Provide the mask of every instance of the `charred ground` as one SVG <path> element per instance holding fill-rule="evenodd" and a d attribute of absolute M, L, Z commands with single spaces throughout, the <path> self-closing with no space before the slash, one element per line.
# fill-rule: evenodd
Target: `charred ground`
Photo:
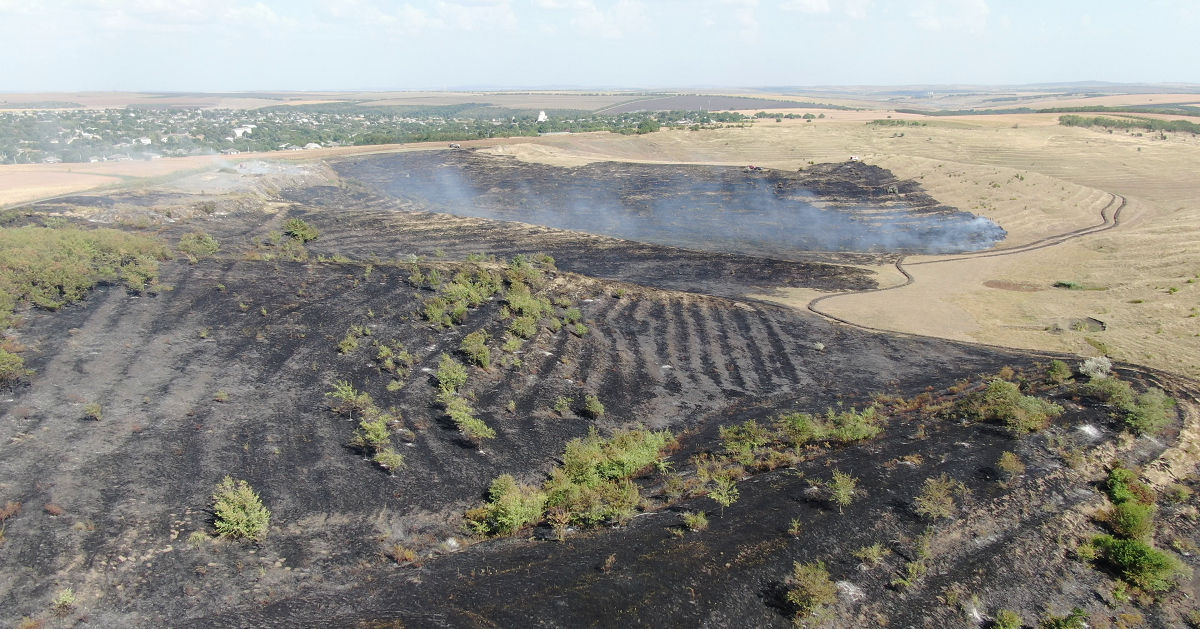
<path fill-rule="evenodd" d="M 96 201 L 97 212 L 137 206 L 151 231 L 172 242 L 197 229 L 216 235 L 223 248 L 213 260 L 165 262 L 157 292 L 136 295 L 111 285 L 57 314 L 30 312 L 17 336 L 36 375 L 12 387 L 4 404 L 0 499 L 22 505 L 3 521 L 2 619 L 99 626 L 230 625 L 498 626 L 788 626 L 796 610 L 784 598 L 793 562 L 824 561 L 841 586 L 834 625 L 947 626 L 1014 608 L 1028 620 L 1082 606 L 1096 621 L 1143 613 L 1151 626 L 1177 626 L 1195 584 L 1190 581 L 1161 601 L 1112 599 L 1113 576 L 1075 558 L 1070 549 L 1103 529 L 1095 517 L 1105 500 L 1097 485 L 1115 459 L 1134 467 L 1160 460 L 1182 431 L 1178 419 L 1158 438 L 1122 436 L 1108 409 L 1066 385 L 1043 385 L 1047 357 L 935 340 L 864 332 L 804 313 L 737 298 L 776 285 L 850 291 L 874 284 L 862 270 L 829 262 L 789 261 L 681 250 L 529 225 L 434 214 L 345 182 L 309 183 L 266 195 L 136 195 Z M 488 484 L 501 473 L 538 485 L 558 462 L 568 440 L 633 425 L 672 430 L 680 439 L 662 469 L 638 474 L 643 512 L 610 529 L 571 531 L 561 543 L 545 524 L 522 530 L 516 537 L 472 543 L 461 514 L 485 501 Z M 782 412 L 865 408 L 874 404 L 885 417 L 880 436 L 850 445 L 804 448 L 786 465 L 747 471 L 737 500 L 724 509 L 696 488 L 670 499 L 669 477 L 696 478 L 694 455 L 724 451 L 718 429 L 754 419 L 765 425 Z M 550 253 L 531 285 L 554 302 L 554 319 L 577 307 L 587 331 L 554 328 L 544 316 L 534 335 L 512 351 L 498 347 L 509 325 L 503 292 L 469 310 L 461 324 L 443 328 L 420 315 L 439 285 L 412 277 L 482 271 L 503 274 L 514 254 Z M 998 374 L 1067 409 L 1050 427 L 1026 438 L 947 411 Z M 479 446 L 463 438 L 438 405 L 434 376 L 442 353 L 460 358 L 463 338 L 480 329 L 492 335 L 492 368 L 471 367 L 464 394 L 497 435 Z M 338 379 L 349 382 L 401 416 L 390 429 L 407 465 L 391 476 L 350 445 L 356 422 L 332 412 L 326 393 Z M 249 481 L 272 511 L 272 531 L 261 544 L 211 541 L 210 493 L 226 473 Z M 945 473 L 968 489 L 953 517 L 930 522 L 912 509 L 924 480 Z M 1156 542 L 1186 550 L 1196 534 L 1192 499 L 1162 505 Z M 840 510 L 820 492 L 835 468 L 858 477 L 862 493 Z M 285 249 L 277 233 L 289 218 L 304 218 L 322 232 L 306 249 Z M 1128 370 L 1119 374 L 1139 388 L 1161 385 L 1189 405 L 1191 384 L 1168 376 Z M 402 377 L 383 371 L 375 346 L 397 340 L 416 357 Z M 89 197 L 47 202 L 19 220 L 34 222 L 89 207 Z M 1010 480 L 996 466 L 1005 450 L 1023 460 L 1026 472 Z M 708 530 L 680 531 L 683 511 L 707 511 Z M 853 551 L 877 542 L 887 549 L 880 565 L 866 566 Z M 905 588 L 892 585 L 912 561 L 925 561 L 925 574 Z M 594 393 L 607 408 L 602 417 L 584 417 L 576 401 Z M 69 586 L 79 600 L 56 617 L 49 602 Z M 401 565 L 389 553 L 397 543 L 415 553 Z M 103 405 L 102 421 L 85 419 L 89 402 Z M 353 328 L 359 348 L 338 350 Z M 559 397 L 575 400 L 566 412 L 553 410 Z"/>

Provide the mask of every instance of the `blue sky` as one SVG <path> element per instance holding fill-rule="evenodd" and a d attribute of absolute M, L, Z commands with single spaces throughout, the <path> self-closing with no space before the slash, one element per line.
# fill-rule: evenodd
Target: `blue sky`
<path fill-rule="evenodd" d="M 1195 0 L 1006 0 L 299 0 L 0 0 L 0 39 L 9 51 L 0 67 L 0 91 L 153 90 L 186 91 L 595 87 L 651 88 L 826 85 L 1007 84 L 1090 80 L 1200 83 L 1200 3 Z"/>

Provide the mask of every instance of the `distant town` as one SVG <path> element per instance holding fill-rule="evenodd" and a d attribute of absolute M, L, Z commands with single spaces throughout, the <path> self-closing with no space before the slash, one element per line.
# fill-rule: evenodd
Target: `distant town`
<path fill-rule="evenodd" d="M 248 110 L 185 108 L 152 108 L 29 110 L 0 113 L 0 163 L 83 163 L 107 161 L 144 160 L 193 155 L 269 151 L 297 151 L 327 147 L 433 141 L 448 141 L 593 131 L 635 134 L 652 132 L 664 126 L 684 127 L 698 130 L 728 123 L 744 124 L 754 118 L 736 113 L 665 111 L 603 115 L 577 111 L 550 112 L 505 110 L 484 105 L 391 108 L 335 104 L 311 107 L 287 106 Z"/>

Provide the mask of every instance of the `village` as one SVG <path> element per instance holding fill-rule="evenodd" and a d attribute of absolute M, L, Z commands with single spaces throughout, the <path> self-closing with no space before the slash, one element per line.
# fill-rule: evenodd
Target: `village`
<path fill-rule="evenodd" d="M 0 164 L 73 163 L 144 160 L 219 153 L 231 155 L 247 152 L 308 150 L 326 147 L 525 136 L 588 131 L 611 131 L 630 134 L 651 132 L 661 125 L 699 128 L 714 123 L 750 120 L 740 114 L 699 112 L 640 112 L 604 115 L 581 111 L 513 110 L 483 105 L 395 108 L 360 106 L 350 103 L 338 103 L 316 108 L 282 106 L 260 109 L 154 108 L 21 110 L 0 111 Z"/>

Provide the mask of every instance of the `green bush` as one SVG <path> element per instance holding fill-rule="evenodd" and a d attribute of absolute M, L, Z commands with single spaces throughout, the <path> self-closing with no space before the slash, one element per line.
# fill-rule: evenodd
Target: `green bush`
<path fill-rule="evenodd" d="M 181 237 L 177 249 L 186 256 L 193 261 L 210 257 L 216 253 L 219 249 L 219 243 L 214 237 L 202 231 L 197 231 L 186 234 Z"/>
<path fill-rule="evenodd" d="M 468 376 L 465 366 L 447 354 L 443 353 L 440 358 L 439 365 L 435 375 L 439 386 L 442 392 L 451 393 L 456 393 L 466 383 Z"/>
<path fill-rule="evenodd" d="M 553 470 L 545 486 L 548 507 L 564 509 L 570 513 L 571 520 L 582 525 L 591 526 L 627 517 L 640 502 L 637 486 L 627 480 L 641 470 L 661 460 L 661 452 L 674 438 L 668 431 L 654 432 L 642 430 L 618 431 L 605 440 L 592 428 L 586 438 L 574 439 L 567 444 L 561 465 Z"/>
<path fill-rule="evenodd" d="M 1116 534 L 1122 537 L 1148 540 L 1153 535 L 1154 525 L 1155 505 L 1132 501 L 1126 501 L 1114 505 L 1107 515 L 1108 522 Z"/>
<path fill-rule="evenodd" d="M 1066 362 L 1059 360 L 1052 360 L 1046 372 L 1046 381 L 1052 384 L 1062 384 L 1073 377 L 1073 372 Z"/>
<path fill-rule="evenodd" d="M 143 291 L 158 278 L 158 261 L 167 258 L 167 250 L 159 241 L 146 237 L 106 228 L 87 230 L 70 227 L 59 229 L 26 226 L 0 229 L 0 330 L 11 325 L 12 310 L 18 303 L 27 302 L 42 308 L 53 310 L 80 300 L 98 283 L 122 282 L 130 290 Z"/>
<path fill-rule="evenodd" d="M 798 412 L 785 414 L 776 418 L 775 429 L 780 439 L 794 447 L 798 447 L 810 441 L 842 442 L 847 443 L 872 438 L 878 435 L 882 430 L 883 417 L 879 415 L 875 406 L 871 406 L 859 411 L 851 409 L 837 411 L 828 408 L 824 416 L 817 416 L 807 413 Z"/>
<path fill-rule="evenodd" d="M 686 512 L 681 516 L 685 527 L 692 531 L 699 531 L 706 530 L 709 526 L 709 521 L 705 512 L 702 511 L 698 512 Z"/>
<path fill-rule="evenodd" d="M 537 327 L 537 321 L 533 316 L 523 315 L 515 318 L 511 321 L 508 327 L 508 331 L 515 336 L 525 339 L 529 339 L 536 333 Z"/>
<path fill-rule="evenodd" d="M 387 445 L 374 454 L 373 461 L 390 472 L 394 471 L 401 468 L 406 464 L 403 455 L 399 454 L 391 447 Z"/>
<path fill-rule="evenodd" d="M 8 384 L 28 375 L 33 372 L 25 367 L 23 358 L 18 355 L 0 348 L 0 385 Z"/>
<path fill-rule="evenodd" d="M 1151 388 L 1139 395 L 1133 404 L 1123 409 L 1124 413 L 1123 420 L 1127 426 L 1136 434 L 1159 434 L 1174 418 L 1176 401 L 1157 388 Z"/>
<path fill-rule="evenodd" d="M 1177 583 L 1187 572 L 1186 567 L 1177 559 L 1166 552 L 1155 549 L 1145 542 L 1137 539 L 1120 539 L 1106 534 L 1094 538 L 1093 543 L 1100 551 L 1105 561 L 1126 581 L 1148 592 L 1164 592 L 1173 589 Z"/>
<path fill-rule="evenodd" d="M 243 480 L 234 481 L 230 476 L 226 476 L 217 486 L 212 496 L 214 505 L 215 523 L 217 534 L 222 537 L 261 540 L 266 536 L 269 527 L 270 513 L 263 505 L 257 493 Z"/>
<path fill-rule="evenodd" d="M 489 503 L 481 507 L 468 511 L 465 516 L 468 524 L 476 534 L 488 536 L 495 535 L 509 535 L 529 524 L 536 523 L 541 519 L 546 502 L 546 494 L 535 486 L 518 484 L 511 475 L 505 474 L 496 478 L 492 483 L 489 490 Z"/>
<path fill-rule="evenodd" d="M 490 351 L 487 345 L 490 336 L 483 330 L 478 330 L 465 336 L 460 345 L 460 349 L 466 354 L 470 361 L 485 369 L 490 368 Z"/>
<path fill-rule="evenodd" d="M 302 243 L 306 243 L 315 240 L 319 237 L 319 233 L 317 229 L 300 218 L 293 218 L 286 221 L 283 228 L 284 233 L 296 240 Z"/>
<path fill-rule="evenodd" d="M 452 396 L 446 403 L 446 414 L 454 423 L 462 435 L 472 441 L 478 443 L 484 439 L 490 439 L 495 438 L 496 432 L 482 420 L 474 415 L 474 410 L 462 397 Z"/>
<path fill-rule="evenodd" d="M 858 479 L 849 474 L 837 470 L 833 470 L 831 480 L 826 483 L 832 501 L 839 506 L 840 509 L 851 504 L 857 492 L 857 487 Z"/>
<path fill-rule="evenodd" d="M 806 617 L 813 616 L 822 617 L 827 613 L 827 608 L 836 602 L 837 588 L 823 562 L 814 562 L 806 563 L 794 562 L 792 576 L 789 582 L 786 599 L 797 608 L 797 620 L 801 623 Z"/>
<path fill-rule="evenodd" d="M 1062 414 L 1063 410 L 1061 406 L 1042 399 L 1021 394 L 1018 385 L 1001 379 L 993 379 L 983 393 L 966 397 L 960 403 L 960 407 L 969 416 L 981 421 L 988 421 L 1003 424 L 1015 433 L 1024 434 L 1040 430 L 1046 427 L 1051 419 Z"/>
<path fill-rule="evenodd" d="M 584 399 L 583 410 L 585 415 L 593 419 L 598 419 L 604 416 L 605 412 L 605 408 L 596 395 L 592 394 L 586 394 Z"/>
<path fill-rule="evenodd" d="M 1128 382 L 1114 377 L 1099 377 L 1079 386 L 1079 393 L 1088 398 L 1120 408 L 1126 408 L 1132 406 L 1136 399 L 1131 386 Z"/>
<path fill-rule="evenodd" d="M 993 625 L 994 629 L 1020 629 L 1023 624 L 1021 617 L 1016 612 L 1005 609 L 1001 609 L 996 613 Z"/>
<path fill-rule="evenodd" d="M 357 412 L 362 413 L 368 409 L 374 407 L 374 402 L 368 393 L 356 390 L 349 381 L 339 380 L 334 383 L 332 391 L 326 393 L 325 395 L 333 400 L 331 407 L 336 413 L 347 415 Z"/>
<path fill-rule="evenodd" d="M 1074 608 L 1068 615 L 1059 617 L 1054 615 L 1049 615 L 1039 623 L 1039 629 L 1087 629 L 1088 614 L 1083 610 L 1079 608 Z"/>
<path fill-rule="evenodd" d="M 951 517 L 957 512 L 954 497 L 954 493 L 963 494 L 967 491 L 965 485 L 945 474 L 943 474 L 935 478 L 927 478 L 923 486 L 923 490 L 914 500 L 914 508 L 918 514 L 933 520 Z"/>

